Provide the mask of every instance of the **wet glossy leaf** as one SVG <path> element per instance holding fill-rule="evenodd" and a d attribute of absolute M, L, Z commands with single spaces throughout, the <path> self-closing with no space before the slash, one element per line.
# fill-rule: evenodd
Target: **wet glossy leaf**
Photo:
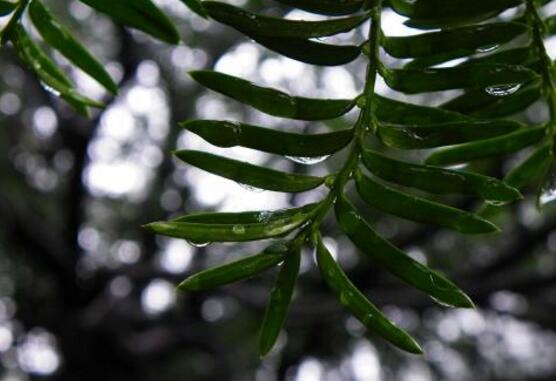
<path fill-rule="evenodd" d="M 209 222 L 190 222 L 187 218 L 168 221 L 155 222 L 145 225 L 145 228 L 155 233 L 176 238 L 185 239 L 192 242 L 236 242 L 253 241 L 277 237 L 284 235 L 298 228 L 302 225 L 311 217 L 310 213 L 301 211 L 293 215 L 284 215 L 268 221 L 265 220 L 251 223 L 233 222 L 219 223 Z"/>
<path fill-rule="evenodd" d="M 0 16 L 5 16 L 9 14 L 15 10 L 18 4 L 13 2 L 2 0 L 0 2 Z"/>
<path fill-rule="evenodd" d="M 65 27 L 58 22 L 47 8 L 38 0 L 33 0 L 29 7 L 29 14 L 33 23 L 45 41 L 52 47 L 59 51 L 72 62 L 96 80 L 112 93 L 117 93 L 118 87 L 104 68 L 102 64 L 97 61 L 71 34 Z"/>
<path fill-rule="evenodd" d="M 501 97 L 493 96 L 481 90 L 472 90 L 443 104 L 441 107 L 447 110 L 455 111 L 464 113 L 481 118 L 495 118 L 508 116 L 522 111 L 541 98 L 541 91 L 539 81 L 532 81 L 534 82 L 519 89 L 513 94 Z"/>
<path fill-rule="evenodd" d="M 346 15 L 354 13 L 361 9 L 365 1 L 361 0 L 346 0 L 342 1 L 334 0 L 276 0 L 276 1 L 285 5 L 318 14 L 329 15 Z"/>
<path fill-rule="evenodd" d="M 206 10 L 203 5 L 201 0 L 181 0 L 188 8 L 198 15 L 204 18 L 208 18 L 209 16 Z"/>
<path fill-rule="evenodd" d="M 273 38 L 284 37 L 303 39 L 315 38 L 328 36 L 350 31 L 364 22 L 369 16 L 363 15 L 319 21 L 309 21 L 293 20 L 256 14 L 235 6 L 215 1 L 204 1 L 203 4 L 211 17 L 220 22 L 230 26 L 248 35 L 253 35 L 261 37 L 271 37 Z"/>
<path fill-rule="evenodd" d="M 386 213 L 417 222 L 432 224 L 448 228 L 466 234 L 480 234 L 498 232 L 499 230 L 495 225 L 468 212 L 434 202 L 398 191 L 364 175 L 359 170 L 356 174 L 356 182 L 358 191 L 362 198 L 370 205 Z"/>
<path fill-rule="evenodd" d="M 248 279 L 273 267 L 283 261 L 288 253 L 286 244 L 280 243 L 271 245 L 260 254 L 248 257 L 220 266 L 202 271 L 184 280 L 178 287 L 179 290 L 188 291 L 195 291 L 211 289 L 242 280 Z"/>
<path fill-rule="evenodd" d="M 286 255 L 284 262 L 281 267 L 273 288 L 271 292 L 269 301 L 266 308 L 259 336 L 259 353 L 264 356 L 271 350 L 275 343 L 282 327 L 286 319 L 289 306 L 291 302 L 300 266 L 301 256 L 301 252 L 299 248 L 295 248 Z"/>
<path fill-rule="evenodd" d="M 523 129 L 517 131 L 503 136 L 465 144 L 439 150 L 430 155 L 426 160 L 426 164 L 439 165 L 444 165 L 453 164 L 491 157 L 504 155 L 516 152 L 526 147 L 534 144 L 544 137 L 546 132 L 544 127 L 538 127 Z"/>
<path fill-rule="evenodd" d="M 230 97 L 240 102 L 251 106 L 265 113 L 276 116 L 293 119 L 306 120 L 319 120 L 332 119 L 340 116 L 350 111 L 355 106 L 355 101 L 342 99 L 335 100 L 325 99 L 317 99 L 298 97 L 289 95 L 281 91 L 269 88 L 261 87 L 243 79 L 220 73 L 214 71 L 202 70 L 189 73 L 195 80 L 204 86 Z"/>
<path fill-rule="evenodd" d="M 220 147 L 228 147 L 241 146 L 265 152 L 282 155 L 306 157 L 314 157 L 330 155 L 340 150 L 350 142 L 353 134 L 353 130 L 343 130 L 335 132 L 320 134 L 300 134 L 284 132 L 241 123 L 222 121 L 197 120 L 183 123 L 182 127 L 200 136 L 210 143 Z"/>
<path fill-rule="evenodd" d="M 492 23 L 483 25 L 477 25 L 446 29 L 440 31 L 400 37 L 384 37 L 382 44 L 384 48 L 391 56 L 399 58 L 407 58 L 426 57 L 440 54 L 457 52 L 457 56 L 452 56 L 451 58 L 466 56 L 479 52 L 483 49 L 489 49 L 510 41 L 520 35 L 526 33 L 529 29 L 526 25 L 517 23 Z"/>
<path fill-rule="evenodd" d="M 505 178 L 506 183 L 517 188 L 521 188 L 529 183 L 539 179 L 547 170 L 553 156 L 553 142 L 547 142 L 540 147 L 533 151 L 534 152 L 517 166 L 509 172 Z"/>
<path fill-rule="evenodd" d="M 180 42 L 179 34 L 176 28 L 170 19 L 150 0 L 79 0 L 97 10 L 110 16 L 117 22 L 142 31 L 152 36 L 161 40 L 172 44 L 176 44 Z"/>
<path fill-rule="evenodd" d="M 310 215 L 319 205 L 319 203 L 313 203 L 297 208 L 274 210 L 251 211 L 234 213 L 218 212 L 205 212 L 190 214 L 178 217 L 172 220 L 174 222 L 185 222 L 211 224 L 251 224 L 273 222 L 300 215 Z"/>
<path fill-rule="evenodd" d="M 375 175 L 390 182 L 437 194 L 458 194 L 474 196 L 484 199 L 503 203 L 514 201 L 521 198 L 520 192 L 497 179 L 469 172 L 452 170 L 431 166 L 414 164 L 395 160 L 373 151 L 367 150 L 363 153 L 363 161 L 366 167 Z"/>
<path fill-rule="evenodd" d="M 376 95 L 373 102 L 373 107 L 375 115 L 380 122 L 392 124 L 420 125 L 463 122 L 473 120 L 472 118 L 462 114 L 445 110 L 438 108 L 429 107 L 411 104 Z"/>
<path fill-rule="evenodd" d="M 489 138 L 506 134 L 516 130 L 521 127 L 520 123 L 514 121 L 504 120 L 478 120 L 476 121 L 469 121 L 437 124 L 425 125 L 402 125 L 380 124 L 378 129 L 378 133 L 383 143 L 389 146 L 402 149 L 420 149 L 438 147 L 463 143 Z"/>
<path fill-rule="evenodd" d="M 16 6 L 7 24 L 1 29 L 0 34 L 0 45 L 3 46 L 8 40 L 18 38 L 13 34 L 17 34 L 16 29 L 21 23 L 21 19 L 28 6 L 30 0 L 21 0 L 16 3 Z"/>
<path fill-rule="evenodd" d="M 308 40 L 285 38 L 260 37 L 253 34 L 247 34 L 254 40 L 264 46 L 282 55 L 301 62 L 322 66 L 335 66 L 344 65 L 353 61 L 360 55 L 362 49 L 358 46 L 350 45 L 335 45 L 325 44 Z"/>
<path fill-rule="evenodd" d="M 478 64 L 482 65 L 489 64 L 489 65 L 496 64 L 504 64 L 528 66 L 539 60 L 538 56 L 534 54 L 534 48 L 531 46 L 521 47 L 503 50 L 496 50 L 490 54 L 471 58 L 463 63 L 463 65 L 472 64 Z"/>
<path fill-rule="evenodd" d="M 468 296 L 442 275 L 419 263 L 378 235 L 346 199 L 342 195 L 335 204 L 336 215 L 339 223 L 343 230 L 359 249 L 394 275 L 403 281 L 423 291 L 437 300 L 451 306 L 469 308 L 474 306 Z"/>
<path fill-rule="evenodd" d="M 289 31 L 294 32 L 295 28 L 290 28 L 290 23 L 298 26 L 297 30 L 303 30 L 299 26 L 301 22 L 289 21 L 257 15 L 223 3 L 207 1 L 203 3 L 210 16 L 217 20 L 234 28 L 264 46 L 280 54 L 299 61 L 311 64 L 325 66 L 334 66 L 347 64 L 357 58 L 361 52 L 361 47 L 353 45 L 330 45 L 301 38 L 297 36 L 281 36 L 279 32 L 273 33 L 275 31 Z"/>
<path fill-rule="evenodd" d="M 402 349 L 411 353 L 421 354 L 422 350 L 418 343 L 406 332 L 398 327 L 387 318 L 376 306 L 372 304 L 362 292 L 355 287 L 335 261 L 324 245 L 319 237 L 316 248 L 317 254 L 317 261 L 321 275 L 328 286 L 336 295 L 340 302 L 370 331 L 379 335 L 394 345 Z"/>
<path fill-rule="evenodd" d="M 508 9 L 522 4 L 523 0 L 498 0 L 494 1 L 474 0 L 453 0 L 449 1 L 443 0 L 390 0 L 393 9 L 398 13 L 411 18 L 406 24 L 413 27 L 424 28 L 424 29 L 466 24 L 467 23 L 478 22 L 492 17 Z"/>
<path fill-rule="evenodd" d="M 103 104 L 90 99 L 80 94 L 74 89 L 72 84 L 67 77 L 46 54 L 40 47 L 33 42 L 21 25 L 17 25 L 12 35 L 11 39 L 18 54 L 25 64 L 35 72 L 47 90 L 64 99 L 83 114 L 87 114 L 87 106 L 96 107 L 103 107 Z"/>
<path fill-rule="evenodd" d="M 499 65 L 463 65 L 447 68 L 433 68 L 420 70 L 416 69 L 385 69 L 383 75 L 387 85 L 393 89 L 410 94 L 455 89 L 483 89 L 486 91 L 490 89 L 494 92 L 498 88 L 502 89 L 505 88 L 512 89 L 539 77 L 534 71 L 521 66 L 497 64 Z"/>
<path fill-rule="evenodd" d="M 306 191 L 317 187 L 323 183 L 323 178 L 311 176 L 281 172 L 247 163 L 214 155 L 200 151 L 186 150 L 175 152 L 176 157 L 189 164 L 216 175 L 247 185 L 257 188 L 282 192 L 289 192 L 293 193 Z"/>
<path fill-rule="evenodd" d="M 451 52 L 432 55 L 413 59 L 404 65 L 403 66 L 404 69 L 423 69 L 439 65 L 449 61 L 457 59 L 462 57 L 462 53 L 456 50 Z"/>

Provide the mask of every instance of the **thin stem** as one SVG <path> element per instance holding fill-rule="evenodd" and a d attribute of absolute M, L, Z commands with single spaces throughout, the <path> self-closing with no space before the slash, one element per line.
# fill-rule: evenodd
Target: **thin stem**
<path fill-rule="evenodd" d="M 364 99 L 364 104 L 354 126 L 354 136 L 350 151 L 345 164 L 335 177 L 333 183 L 330 187 L 330 191 L 327 197 L 323 201 L 312 220 L 311 224 L 299 234 L 306 237 L 308 233 L 315 231 L 329 211 L 337 198 L 341 196 L 345 187 L 353 175 L 354 170 L 358 167 L 365 137 L 370 127 L 374 132 L 374 127 L 376 123 L 373 113 L 373 104 L 375 92 L 375 86 L 380 64 L 380 59 L 379 54 L 381 34 L 381 22 L 382 0 L 379 0 L 374 2 L 370 10 L 370 18 L 371 22 L 369 30 L 369 62 L 367 69 L 364 91 L 361 97 Z"/>

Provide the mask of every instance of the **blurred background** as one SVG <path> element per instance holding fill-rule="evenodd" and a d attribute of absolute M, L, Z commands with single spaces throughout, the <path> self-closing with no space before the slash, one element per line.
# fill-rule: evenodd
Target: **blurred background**
<path fill-rule="evenodd" d="M 176 294 L 175 284 L 198 270 L 257 252 L 261 244 L 193 246 L 184 241 L 157 237 L 141 229 L 142 224 L 191 212 L 209 210 L 232 211 L 278 209 L 323 198 L 324 189 L 294 196 L 243 188 L 237 184 L 202 172 L 173 160 L 170 152 L 177 148 L 199 149 L 285 170 L 324 175 L 340 167 L 343 155 L 306 164 L 245 149 L 218 149 L 179 128 L 177 122 L 197 118 L 237 120 L 294 131 L 313 132 L 348 126 L 355 116 L 325 123 L 301 123 L 270 117 L 246 108 L 231 100 L 203 90 L 186 75 L 187 70 L 211 68 L 300 95 L 331 98 L 356 96 L 362 87 L 364 58 L 345 67 L 317 68 L 277 56 L 230 29 L 191 14 L 178 0 L 156 1 L 177 23 L 185 43 L 176 47 L 159 43 L 143 34 L 125 30 L 76 0 L 51 0 L 46 2 L 101 60 L 122 86 L 119 96 L 111 99 L 95 82 L 53 53 L 86 94 L 107 101 L 107 108 L 85 120 L 46 90 L 17 60 L 11 47 L 0 50 L 0 381 L 35 380 L 253 380 L 257 381 L 382 380 L 556 380 L 556 211 L 549 205 L 539 214 L 532 198 L 510 207 L 496 219 L 505 232 L 491 237 L 467 237 L 389 217 L 365 208 L 378 230 L 415 258 L 444 272 L 470 294 L 478 306 L 476 310 L 451 310 L 394 280 L 359 254 L 329 218 L 324 225 L 326 243 L 353 280 L 394 321 L 417 337 L 427 352 L 421 357 L 403 354 L 376 337 L 366 335 L 360 324 L 343 310 L 321 281 L 310 251 L 304 253 L 301 274 L 286 328 L 272 354 L 260 360 L 256 348 L 258 328 L 275 272 L 211 292 Z M 252 1 L 248 6 L 276 15 L 313 20 L 316 16 L 286 9 L 270 1 Z M 378 92 L 417 103 L 438 104 L 456 92 L 409 98 L 392 94 L 379 82 Z M 383 29 L 392 36 L 415 32 L 403 29 L 403 18 L 386 11 Z M 500 176 L 517 160 L 511 157 L 504 163 L 479 162 L 472 168 Z M 517 117 L 535 124 L 547 117 L 547 110 L 539 102 Z M 329 40 L 364 41 L 365 27 Z M 472 200 L 453 198 L 448 201 L 471 209 L 476 207 Z M 423 154 L 389 153 L 417 160 Z M 247 5 L 243 0 L 233 0 L 233 5 Z"/>

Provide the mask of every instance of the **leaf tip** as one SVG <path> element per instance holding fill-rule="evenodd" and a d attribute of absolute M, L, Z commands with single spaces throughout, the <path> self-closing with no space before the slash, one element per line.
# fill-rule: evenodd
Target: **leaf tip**
<path fill-rule="evenodd" d="M 195 276 L 191 276 L 182 281 L 176 288 L 180 291 L 197 291 L 201 289 L 200 284 L 198 280 Z"/>
<path fill-rule="evenodd" d="M 424 354 L 424 350 L 416 340 L 410 336 L 408 336 L 407 344 L 405 345 L 404 350 L 405 350 L 410 353 L 417 355 L 422 355 Z"/>

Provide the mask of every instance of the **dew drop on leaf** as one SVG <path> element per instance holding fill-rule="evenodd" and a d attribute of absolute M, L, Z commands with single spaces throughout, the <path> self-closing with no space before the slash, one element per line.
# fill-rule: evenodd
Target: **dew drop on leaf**
<path fill-rule="evenodd" d="M 433 300 L 433 301 L 441 306 L 448 308 L 454 308 L 454 306 L 448 304 L 437 299 L 433 297 L 430 298 Z"/>
<path fill-rule="evenodd" d="M 503 206 L 507 204 L 507 202 L 501 201 L 491 200 L 487 200 L 486 203 L 487 204 L 491 206 L 498 207 L 499 207 Z"/>
<path fill-rule="evenodd" d="M 238 185 L 242 187 L 242 188 L 251 192 L 254 192 L 259 193 L 264 192 L 264 189 L 262 189 L 246 184 L 242 183 L 238 183 Z"/>
<path fill-rule="evenodd" d="M 515 93 L 521 88 L 521 84 L 505 84 L 503 85 L 495 85 L 487 87 L 485 90 L 489 95 L 500 97 L 507 96 L 511 95 Z"/>
<path fill-rule="evenodd" d="M 552 165 L 549 170 L 544 181 L 539 197 L 539 206 L 543 206 L 556 200 L 556 166 Z"/>
<path fill-rule="evenodd" d="M 342 291 L 340 294 L 340 302 L 344 305 L 348 305 L 353 296 L 353 293 L 350 291 Z"/>
<path fill-rule="evenodd" d="M 501 45 L 495 44 L 491 45 L 489 45 L 478 48 L 477 51 L 479 53 L 488 53 L 492 52 L 497 49 Z"/>
<path fill-rule="evenodd" d="M 322 162 L 327 159 L 330 155 L 324 155 L 326 156 L 310 157 L 304 157 L 290 156 L 286 156 L 286 158 L 294 162 L 305 165 L 314 165 Z"/>
<path fill-rule="evenodd" d="M 192 246 L 199 248 L 202 248 L 207 246 L 211 244 L 211 242 L 202 242 L 188 241 L 190 240 L 186 241 Z"/>
<path fill-rule="evenodd" d="M 245 233 L 245 227 L 242 225 L 234 225 L 232 229 L 233 233 L 236 234 L 240 235 Z"/>
<path fill-rule="evenodd" d="M 61 92 L 57 90 L 43 82 L 41 82 L 41 86 L 48 92 L 54 95 L 55 96 L 59 97 L 61 94 Z"/>
<path fill-rule="evenodd" d="M 273 216 L 273 212 L 271 211 L 260 211 L 257 216 L 257 220 L 260 222 L 266 222 Z"/>

